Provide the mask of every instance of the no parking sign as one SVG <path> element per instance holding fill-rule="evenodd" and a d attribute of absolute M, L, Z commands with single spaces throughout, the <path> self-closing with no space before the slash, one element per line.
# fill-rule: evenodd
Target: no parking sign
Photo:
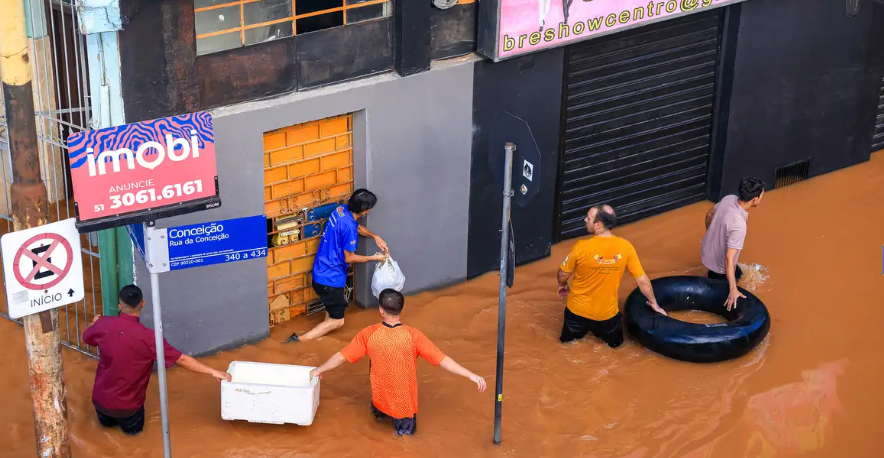
<path fill-rule="evenodd" d="M 84 293 L 80 238 L 76 225 L 76 220 L 72 218 L 67 220 L 11 233 L 3 235 L 0 240 L 9 315 L 14 319 L 59 307 L 83 300 Z"/>

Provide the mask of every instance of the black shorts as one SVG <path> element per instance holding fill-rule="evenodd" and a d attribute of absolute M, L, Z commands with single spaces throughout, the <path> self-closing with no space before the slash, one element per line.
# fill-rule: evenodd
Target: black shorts
<path fill-rule="evenodd" d="M 117 418 L 109 416 L 96 409 L 97 416 L 99 421 L 102 426 L 110 428 L 119 426 L 125 434 L 131 435 L 135 435 L 141 432 L 143 429 L 145 421 L 145 411 L 143 405 L 136 413 L 128 417 L 122 418 Z"/>
<path fill-rule="evenodd" d="M 722 280 L 727 281 L 726 274 L 720 274 L 716 272 L 709 270 L 707 276 L 709 279 L 718 280 Z M 735 273 L 735 281 L 739 281 L 743 275 L 743 272 L 739 266 L 736 266 Z"/>
<path fill-rule="evenodd" d="M 393 425 L 398 435 L 413 435 L 416 431 L 416 415 L 410 418 L 398 419 L 393 418 Z M 392 418 L 378 409 L 371 403 L 371 411 L 377 420 L 389 419 Z"/>
<path fill-rule="evenodd" d="M 345 288 L 339 288 L 327 286 L 313 282 L 312 285 L 314 290 L 323 304 L 330 318 L 338 320 L 344 319 L 344 313 L 348 303 L 345 297 Z"/>
<path fill-rule="evenodd" d="M 589 332 L 593 334 L 612 348 L 618 347 L 623 344 L 624 337 L 622 327 L 621 313 L 605 321 L 596 321 L 575 314 L 566 307 L 564 314 L 564 322 L 560 341 L 563 343 L 581 339 Z"/>

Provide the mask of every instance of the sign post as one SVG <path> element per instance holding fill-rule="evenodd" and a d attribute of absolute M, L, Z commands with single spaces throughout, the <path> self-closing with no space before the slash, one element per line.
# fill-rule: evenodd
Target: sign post
<path fill-rule="evenodd" d="M 216 168 L 214 134 L 211 114 L 205 111 L 107 128 L 75 133 L 68 137 L 68 149 L 74 195 L 77 231 L 85 232 L 143 223 L 144 227 L 136 234 L 129 227 L 129 232 L 138 247 L 150 273 L 160 397 L 164 456 L 171 458 L 168 404 L 161 303 L 158 273 L 170 271 L 168 234 L 166 229 L 155 229 L 157 219 L 216 208 L 221 205 Z"/>
<path fill-rule="evenodd" d="M 165 361 L 162 317 L 161 312 L 161 304 L 158 271 L 153 270 L 149 263 L 153 309 L 153 316 L 157 362 L 158 377 L 160 388 L 161 422 L 163 439 L 164 457 L 171 458 L 170 430 L 169 426 L 168 405 L 167 385 Z M 158 244 L 162 246 L 161 235 L 157 234 L 153 224 L 145 224 L 145 239 L 149 250 Z"/>
<path fill-rule="evenodd" d="M 510 258 L 514 262 L 514 255 L 510 256 L 510 249 L 513 245 L 509 239 L 511 229 L 510 220 L 510 201 L 513 194 L 511 186 L 512 182 L 513 154 L 516 146 L 512 143 L 505 143 L 505 156 L 503 196 L 503 204 L 501 238 L 499 302 L 497 353 L 494 426 L 494 444 L 500 444 L 501 436 L 502 404 L 503 369 L 505 335 L 507 286 L 512 286 L 513 281 L 512 272 L 514 265 L 510 265 Z"/>

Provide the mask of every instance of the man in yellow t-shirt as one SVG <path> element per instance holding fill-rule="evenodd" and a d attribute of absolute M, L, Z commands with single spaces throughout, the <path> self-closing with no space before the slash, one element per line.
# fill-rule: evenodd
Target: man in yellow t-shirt
<path fill-rule="evenodd" d="M 564 343 L 583 338 L 589 331 L 614 349 L 623 343 L 623 333 L 618 302 L 618 291 L 624 270 L 628 270 L 635 279 L 649 306 L 659 313 L 666 315 L 656 302 L 651 283 L 644 271 L 632 244 L 624 239 L 613 235 L 611 230 L 617 222 L 613 208 L 608 205 L 601 205 L 590 208 L 585 219 L 587 229 L 594 237 L 577 242 L 560 267 L 558 274 L 558 296 L 563 299 L 567 298 L 562 332 L 560 340 Z M 567 282 L 572 276 L 571 285 Z"/>

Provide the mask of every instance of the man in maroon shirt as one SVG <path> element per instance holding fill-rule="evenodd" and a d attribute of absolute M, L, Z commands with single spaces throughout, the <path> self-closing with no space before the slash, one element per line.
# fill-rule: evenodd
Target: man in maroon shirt
<path fill-rule="evenodd" d="M 116 317 L 106 317 L 96 316 L 91 325 L 83 332 L 83 339 L 88 345 L 98 347 L 100 355 L 93 392 L 92 399 L 100 423 L 106 427 L 120 426 L 124 433 L 134 435 L 142 431 L 145 419 L 144 408 L 147 387 L 156 358 L 155 333 L 139 322 L 139 316 L 145 304 L 141 289 L 132 284 L 122 288 L 119 294 L 120 315 Z M 165 363 L 167 369 L 177 363 L 186 369 L 194 372 L 208 374 L 220 380 L 231 380 L 231 374 L 213 369 L 182 353 L 164 341 Z"/>

